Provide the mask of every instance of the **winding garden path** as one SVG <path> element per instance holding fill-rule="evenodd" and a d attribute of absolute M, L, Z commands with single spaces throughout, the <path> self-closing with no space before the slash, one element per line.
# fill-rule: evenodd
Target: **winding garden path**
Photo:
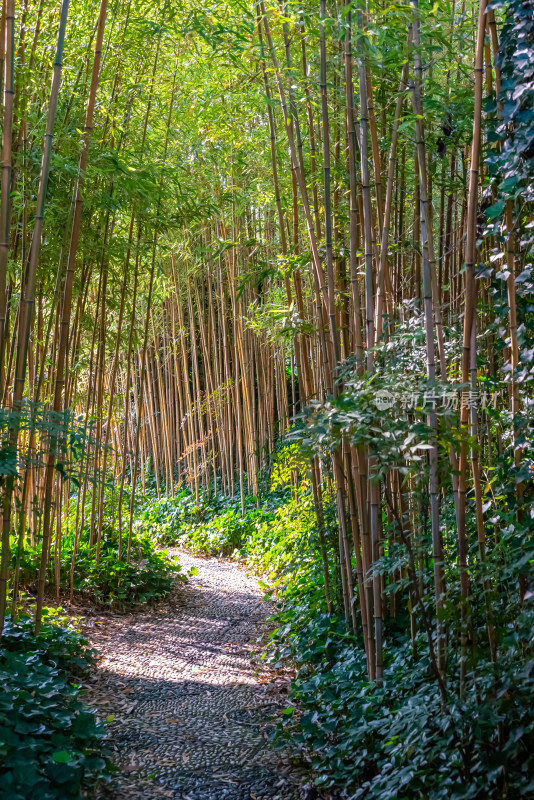
<path fill-rule="evenodd" d="M 270 608 L 264 602 L 256 580 L 246 575 L 237 564 L 215 559 L 202 559 L 180 552 L 180 560 L 185 571 L 195 566 L 199 573 L 175 591 L 168 604 L 129 616 L 96 620 L 90 638 L 102 655 L 97 673 L 89 692 L 89 699 L 103 718 L 114 716 L 108 724 L 108 742 L 119 770 L 109 795 L 114 798 L 178 798 L 188 800 L 297 800 L 299 777 L 287 754 L 275 749 L 267 734 L 281 709 L 287 682 L 273 674 L 252 652 Z"/>

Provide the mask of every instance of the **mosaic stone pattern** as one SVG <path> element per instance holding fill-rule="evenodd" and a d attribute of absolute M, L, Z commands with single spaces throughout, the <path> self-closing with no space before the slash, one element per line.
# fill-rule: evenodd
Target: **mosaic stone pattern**
<path fill-rule="evenodd" d="M 136 614 L 96 621 L 89 636 L 102 655 L 94 683 L 89 688 L 89 700 L 98 710 L 101 718 L 114 717 L 108 724 L 108 742 L 119 772 L 103 798 L 178 798 L 185 800 L 292 800 L 302 797 L 300 776 L 287 753 L 274 748 L 268 733 L 283 706 L 288 680 L 274 676 L 253 652 L 264 622 L 272 609 L 263 599 L 256 580 L 230 561 L 198 558 L 183 552 L 179 554 L 184 571 L 196 566 L 199 573 L 174 592 L 169 603 Z"/>

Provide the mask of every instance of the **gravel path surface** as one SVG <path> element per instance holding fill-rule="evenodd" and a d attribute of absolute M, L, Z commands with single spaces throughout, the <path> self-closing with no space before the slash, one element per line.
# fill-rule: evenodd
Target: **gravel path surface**
<path fill-rule="evenodd" d="M 233 562 L 201 559 L 180 551 L 179 555 L 184 571 L 196 567 L 199 572 L 173 594 L 169 603 L 140 613 L 96 621 L 89 637 L 102 654 L 97 674 L 89 690 L 89 700 L 103 717 L 115 717 L 108 725 L 109 743 L 120 771 L 107 798 L 178 798 L 187 800 L 296 800 L 300 797 L 298 773 L 287 754 L 275 749 L 267 737 L 275 717 L 282 711 L 287 680 L 274 675 L 252 652 L 270 608 L 263 600 L 256 581 Z"/>

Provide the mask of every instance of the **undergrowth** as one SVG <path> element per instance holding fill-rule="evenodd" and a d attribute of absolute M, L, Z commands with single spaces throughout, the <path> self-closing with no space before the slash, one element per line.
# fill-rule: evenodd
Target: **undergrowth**
<path fill-rule="evenodd" d="M 101 742 L 105 732 L 97 722 L 93 713 L 82 706 L 79 680 L 95 665 L 94 651 L 89 650 L 87 640 L 76 631 L 68 621 L 52 610 L 48 610 L 40 634 L 33 634 L 33 620 L 24 619 L 14 622 L 8 617 L 5 624 L 0 655 L 0 797 L 10 800 L 78 800 L 109 772 L 108 761 L 101 755 Z"/>
<path fill-rule="evenodd" d="M 152 531 L 151 524 L 145 531 L 140 523 L 143 511 L 135 519 L 135 527 L 128 547 L 128 530 L 121 538 L 120 548 L 113 497 L 108 495 L 104 508 L 104 523 L 99 545 L 91 540 L 88 522 L 82 528 L 84 534 L 76 543 L 72 534 L 65 533 L 60 550 L 54 549 L 49 570 L 49 585 L 59 601 L 62 596 L 71 596 L 78 602 L 89 602 L 101 607 L 123 612 L 144 604 L 160 600 L 169 594 L 175 580 L 186 580 L 177 557 L 158 547 L 158 540 Z M 30 596 L 35 590 L 41 555 L 41 545 L 33 546 L 28 540 L 24 545 L 21 557 L 21 584 Z M 74 503 L 67 518 L 68 528 L 74 530 L 74 521 L 77 510 Z M 90 516 L 91 497 L 87 501 L 87 520 Z M 15 550 L 13 565 L 16 558 Z"/>

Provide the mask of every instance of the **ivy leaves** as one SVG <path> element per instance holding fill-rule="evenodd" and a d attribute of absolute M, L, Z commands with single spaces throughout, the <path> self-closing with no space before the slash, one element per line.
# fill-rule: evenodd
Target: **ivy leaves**
<path fill-rule="evenodd" d="M 107 762 L 99 753 L 103 730 L 96 722 L 94 714 L 85 709 L 79 699 L 80 687 L 70 682 L 73 675 L 85 672 L 95 662 L 92 653 L 87 650 L 86 641 L 76 632 L 55 626 L 45 625 L 40 636 L 32 636 L 29 620 L 16 624 L 7 620 L 3 640 L 4 648 L 0 654 L 0 680 L 3 690 L 0 696 L 0 799 L 25 800 L 38 797 L 44 800 L 77 800 L 88 781 L 94 782 L 107 770 Z"/>

